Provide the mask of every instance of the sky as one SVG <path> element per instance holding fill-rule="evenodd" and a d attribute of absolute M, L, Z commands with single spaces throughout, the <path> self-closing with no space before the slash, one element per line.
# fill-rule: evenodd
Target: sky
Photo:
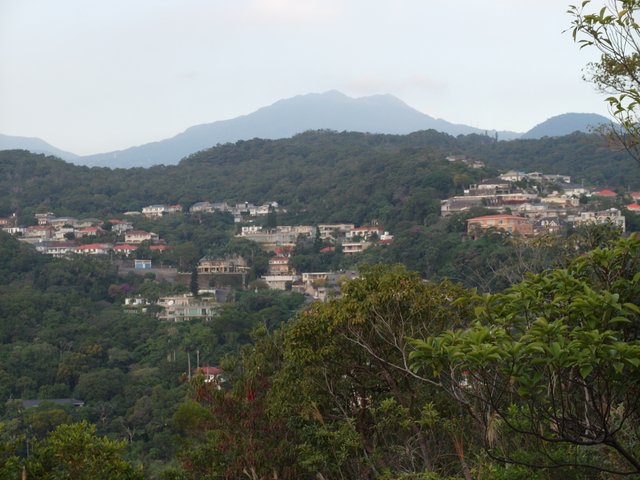
<path fill-rule="evenodd" d="M 550 117 L 569 112 L 607 113 L 604 96 L 582 78 L 586 63 L 595 59 L 595 51 L 579 50 L 566 31 L 571 21 L 565 0 L 253 0 L 0 0 L 0 134 L 38 137 L 59 148 L 82 155 L 112 151 L 171 137 L 194 125 L 233 118 L 296 95 L 338 90 L 352 97 L 392 93 L 413 108 L 434 117 L 479 128 L 524 132 Z"/>

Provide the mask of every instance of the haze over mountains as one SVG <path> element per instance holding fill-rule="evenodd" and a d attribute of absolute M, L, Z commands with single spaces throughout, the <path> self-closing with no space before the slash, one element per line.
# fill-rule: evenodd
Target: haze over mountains
<path fill-rule="evenodd" d="M 20 149 L 30 151 L 34 153 L 41 153 L 56 156 L 65 160 L 73 162 L 79 159 L 79 156 L 72 153 L 57 148 L 38 138 L 32 137 L 26 137 L 12 136 L 0 134 L 0 150 Z"/>
<path fill-rule="evenodd" d="M 572 117 L 563 121 L 564 114 L 553 118 L 553 125 L 546 129 L 544 122 L 525 134 L 506 131 L 483 130 L 465 125 L 454 124 L 442 119 L 437 119 L 416 110 L 392 95 L 377 95 L 359 98 L 352 98 L 334 90 L 323 93 L 302 95 L 282 100 L 244 116 L 191 127 L 174 137 L 122 150 L 80 157 L 58 149 L 41 140 L 16 137 L 0 136 L 0 149 L 20 148 L 39 153 L 52 154 L 77 164 L 115 168 L 146 167 L 159 164 L 176 164 L 184 157 L 219 144 L 254 138 L 274 139 L 290 137 L 303 131 L 324 129 L 373 133 L 406 134 L 416 131 L 432 129 L 455 136 L 462 134 L 496 134 L 502 140 L 562 135 L 576 131 L 589 131 L 589 127 L 608 122 L 607 118 L 592 114 L 566 114 Z"/>

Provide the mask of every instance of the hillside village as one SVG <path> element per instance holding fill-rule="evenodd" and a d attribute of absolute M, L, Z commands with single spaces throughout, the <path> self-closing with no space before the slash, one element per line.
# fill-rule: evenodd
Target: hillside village
<path fill-rule="evenodd" d="M 358 226 L 352 223 L 305 225 L 276 225 L 275 216 L 286 214 L 287 210 L 273 200 L 258 206 L 247 202 L 230 205 L 226 202 L 199 201 L 186 208 L 181 205 L 152 204 L 137 211 L 126 211 L 117 219 L 57 217 L 53 212 L 35 213 L 35 225 L 21 226 L 16 215 L 0 219 L 3 230 L 32 245 L 41 253 L 57 257 L 77 254 L 107 256 L 125 270 L 140 274 L 150 273 L 188 285 L 194 274 L 200 295 L 196 296 L 185 294 L 161 298 L 155 303 L 159 308 L 158 318 L 177 322 L 196 319 L 209 320 L 214 317 L 221 301 L 227 296 L 229 284 L 247 289 L 247 278 L 250 268 L 242 256 L 222 258 L 202 257 L 193 272 L 180 272 L 175 268 L 155 265 L 147 256 L 150 252 L 159 258 L 172 246 L 156 233 L 135 228 L 138 218 L 156 219 L 175 214 L 196 215 L 218 212 L 231 215 L 237 227 L 236 237 L 253 242 L 269 254 L 268 271 L 259 279 L 266 288 L 299 292 L 306 295 L 310 300 L 323 301 L 339 294 L 341 281 L 357 276 L 356 272 L 326 272 L 298 271 L 290 264 L 297 242 L 321 242 L 320 254 L 339 251 L 346 256 L 358 255 L 373 246 L 384 246 L 393 242 L 393 235 L 378 225 Z M 590 189 L 572 183 L 569 176 L 543 173 L 507 171 L 494 178 L 486 178 L 475 184 L 467 185 L 461 194 L 441 200 L 441 216 L 446 217 L 480 208 L 494 213 L 466 218 L 468 239 L 477 239 L 485 230 L 494 229 L 525 237 L 557 234 L 571 225 L 612 223 L 624 231 L 626 224 L 625 217 L 617 206 L 621 199 L 631 214 L 640 213 L 640 191 L 621 196 L 608 189 Z M 149 301 L 143 298 L 126 298 L 124 307 L 129 310 L 148 309 Z M 464 163 L 471 168 L 483 168 L 484 164 L 461 156 L 448 156 L 447 161 Z M 213 284 L 226 286 L 222 288 L 211 288 Z"/>
<path fill-rule="evenodd" d="M 458 213 L 463 213 L 475 207 L 495 211 L 495 214 L 476 217 L 467 219 L 468 233 L 473 236 L 478 230 L 494 228 L 526 236 L 536 236 L 557 233 L 568 226 L 576 226 L 584 224 L 602 224 L 610 222 L 619 227 L 624 232 L 626 228 L 626 220 L 620 209 L 613 205 L 620 199 L 628 212 L 635 214 L 640 213 L 640 192 L 631 192 L 625 195 L 621 195 L 607 188 L 589 189 L 582 185 L 572 184 L 570 176 L 535 172 L 526 173 L 512 170 L 501 174 L 495 178 L 487 178 L 476 184 L 469 185 L 461 195 L 448 198 L 441 202 L 441 215 L 446 217 Z M 465 157 L 448 157 L 448 161 L 460 161 L 469 162 Z"/>

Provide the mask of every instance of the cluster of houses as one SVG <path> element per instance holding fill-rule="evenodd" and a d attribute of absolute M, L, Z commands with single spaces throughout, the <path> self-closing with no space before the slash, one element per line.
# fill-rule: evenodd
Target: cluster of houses
<path fill-rule="evenodd" d="M 383 245 L 393 242 L 393 235 L 378 226 L 369 226 L 357 227 L 353 224 L 339 223 L 341 224 L 320 224 L 316 226 L 281 226 L 271 229 L 253 225 L 242 228 L 238 236 L 256 242 L 263 248 L 276 254 L 269 261 L 268 273 L 260 278 L 270 289 L 289 290 L 303 293 L 315 299 L 324 301 L 339 290 L 340 280 L 346 277 L 351 278 L 355 277 L 355 272 L 297 272 L 291 265 L 291 253 L 300 237 L 317 238 L 330 245 L 321 249 L 319 253 L 327 253 L 340 248 L 344 255 L 355 255 L 374 245 Z"/>
<path fill-rule="evenodd" d="M 592 191 L 581 185 L 572 184 L 570 176 L 560 175 L 551 175 L 534 172 L 529 173 L 509 171 L 496 178 L 485 179 L 465 189 L 463 195 L 451 197 L 441 202 L 441 215 L 446 216 L 466 211 L 475 207 L 482 207 L 496 212 L 493 214 L 467 219 L 468 233 L 473 236 L 486 229 L 494 228 L 527 236 L 559 233 L 566 225 L 598 224 L 611 223 L 624 230 L 626 226 L 625 217 L 617 207 L 605 208 L 598 211 L 589 210 L 581 201 L 582 196 L 603 199 L 616 199 L 619 195 L 608 189 Z M 640 192 L 633 192 L 628 196 L 632 201 L 625 207 L 631 212 L 640 212 Z"/>
<path fill-rule="evenodd" d="M 148 243 L 151 250 L 161 252 L 165 251 L 167 247 L 156 233 L 134 229 L 131 222 L 113 219 L 108 221 L 110 232 L 104 228 L 104 222 L 96 218 L 80 219 L 69 217 L 57 217 L 51 212 L 34 214 L 38 225 L 23 227 L 16 226 L 15 216 L 10 218 L 15 219 L 10 222 L 5 219 L 1 222 L 3 230 L 18 237 L 22 241 L 34 245 L 38 252 L 58 257 L 74 253 L 78 254 L 93 255 L 117 254 L 127 257 L 137 250 L 144 242 Z M 109 233 L 119 241 L 115 242 L 99 241 Z M 86 242 L 90 239 L 95 241 Z"/>
<path fill-rule="evenodd" d="M 271 289 L 300 291 L 316 299 L 324 300 L 331 292 L 335 292 L 339 286 L 338 279 L 346 276 L 353 276 L 353 273 L 337 272 L 297 272 L 291 265 L 291 254 L 300 238 L 317 238 L 331 245 L 321 248 L 319 253 L 328 253 L 340 248 L 344 255 L 355 255 L 374 245 L 384 245 L 393 242 L 393 235 L 378 226 L 369 226 L 357 227 L 353 224 L 339 223 L 341 224 L 320 224 L 316 226 L 301 225 L 291 226 L 279 226 L 270 229 L 255 225 L 243 226 L 237 237 L 248 239 L 258 244 L 262 248 L 275 254 L 269 261 L 268 273 L 260 278 Z"/>
<path fill-rule="evenodd" d="M 160 320 L 171 322 L 180 322 L 196 320 L 208 322 L 217 317 L 228 293 L 228 288 L 209 288 L 199 289 L 199 296 L 189 294 L 173 295 L 161 297 L 155 302 L 139 296 L 125 298 L 124 303 L 125 310 L 130 312 L 137 311 L 147 312 L 152 305 L 156 311 L 156 317 Z M 287 262 L 282 262 L 284 257 L 274 257 L 270 263 L 270 273 L 260 278 L 270 289 L 287 290 L 304 294 L 311 301 L 325 301 L 340 294 L 340 290 L 343 283 L 358 276 L 357 272 L 353 271 L 327 272 L 305 272 L 298 275 L 293 273 L 288 269 Z M 212 275 L 232 276 L 246 274 L 248 270 L 246 263 L 242 257 L 236 257 L 225 259 L 212 259 L 205 257 L 198 264 L 198 280 L 201 285 Z"/>
<path fill-rule="evenodd" d="M 265 216 L 272 212 L 281 213 L 287 213 L 284 209 L 279 206 L 278 202 L 271 201 L 258 206 L 248 202 L 243 202 L 230 205 L 226 202 L 217 202 L 201 201 L 195 203 L 188 208 L 188 213 L 210 213 L 217 212 L 228 213 L 232 215 L 236 223 L 240 223 L 245 221 L 250 218 Z M 141 215 L 150 218 L 156 218 L 172 214 L 186 211 L 182 205 L 178 204 L 173 205 L 159 204 L 154 204 L 142 208 L 141 211 L 128 211 L 123 214 L 127 216 L 134 216 Z"/>
<path fill-rule="evenodd" d="M 350 255 L 360 253 L 375 244 L 382 245 L 392 242 L 394 236 L 379 226 L 367 226 L 357 227 L 353 224 L 341 224 L 320 224 L 316 226 L 280 226 L 270 229 L 255 225 L 243 226 L 237 236 L 257 243 L 266 250 L 274 252 L 278 249 L 293 249 L 299 237 L 314 238 L 318 236 L 323 241 L 335 245 L 326 247 L 327 251 L 333 251 L 339 245 L 342 250 L 343 254 Z"/>
<path fill-rule="evenodd" d="M 347 223 L 332 224 L 279 226 L 270 229 L 252 224 L 242 226 L 237 236 L 257 243 L 262 248 L 275 254 L 269 260 L 268 273 L 260 278 L 269 288 L 302 292 L 315 299 L 324 300 L 339 290 L 341 279 L 354 277 L 354 272 L 298 272 L 291 266 L 291 255 L 300 238 L 311 240 L 318 238 L 327 245 L 319 253 L 333 252 L 338 248 L 346 255 L 357 255 L 373 245 L 383 245 L 392 242 L 393 236 L 379 226 L 357 226 Z M 22 241 L 33 244 L 38 252 L 58 257 L 75 253 L 87 255 L 115 255 L 119 257 L 130 257 L 143 243 L 152 251 L 164 252 L 168 247 L 156 233 L 135 229 L 132 221 L 111 219 L 105 223 L 99 219 L 79 219 L 68 217 L 58 217 L 52 212 L 35 214 L 37 225 L 29 227 L 18 227 L 16 218 L 0 219 L 0 224 L 4 230 L 15 235 Z M 246 277 L 250 270 L 245 260 L 240 257 L 219 259 L 204 258 L 198 263 L 197 272 L 203 286 L 211 276 L 227 275 L 240 277 L 237 285 L 246 286 Z M 221 211 L 241 215 L 260 216 L 275 211 L 282 211 L 275 201 L 257 207 L 247 202 L 231 207 L 225 203 L 198 202 L 189 209 L 189 213 Z M 210 307 L 199 304 L 193 305 L 193 299 L 167 299 L 162 309 L 167 314 L 159 318 L 177 321 L 188 318 L 211 318 L 214 312 Z M 167 205 L 155 204 L 143 208 L 141 212 L 124 212 L 125 217 L 139 215 L 155 218 L 184 210 L 180 205 Z M 142 270 L 151 269 L 151 260 L 137 258 L 133 269 Z"/>
<path fill-rule="evenodd" d="M 257 205 L 247 202 L 238 203 L 234 205 L 229 205 L 225 202 L 217 203 L 213 203 L 206 201 L 194 203 L 189 209 L 189 213 L 208 213 L 217 212 L 230 213 L 234 218 L 234 223 L 241 223 L 250 218 L 261 217 L 267 216 L 271 213 L 286 213 L 285 209 L 279 206 L 278 202 L 274 201 L 267 202 L 261 205 Z"/>

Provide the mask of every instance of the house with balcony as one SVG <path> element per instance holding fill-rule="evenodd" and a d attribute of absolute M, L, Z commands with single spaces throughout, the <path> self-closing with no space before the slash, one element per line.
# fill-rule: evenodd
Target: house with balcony
<path fill-rule="evenodd" d="M 74 242 L 66 241 L 44 241 L 36 244 L 35 243 L 35 247 L 38 252 L 56 257 L 63 257 L 75 251 L 76 245 Z"/>
<path fill-rule="evenodd" d="M 369 241 L 370 239 L 375 238 L 379 239 L 385 232 L 383 228 L 379 227 L 366 227 L 360 227 L 354 228 L 346 233 L 346 238 L 349 242 L 349 240 L 361 239 L 365 241 Z"/>
<path fill-rule="evenodd" d="M 37 213 L 34 215 L 37 221 L 38 226 L 39 225 L 49 225 L 51 220 L 56 217 L 55 216 L 53 212 L 47 212 L 43 213 Z"/>
<path fill-rule="evenodd" d="M 370 242 L 344 242 L 340 245 L 342 246 L 342 251 L 344 255 L 355 255 L 361 253 L 372 245 Z"/>
<path fill-rule="evenodd" d="M 167 206 L 160 204 L 153 204 L 155 205 L 150 205 L 142 208 L 142 215 L 149 217 L 162 217 L 167 211 Z"/>
<path fill-rule="evenodd" d="M 483 179 L 480 183 L 470 185 L 468 189 L 464 193 L 471 196 L 477 195 L 482 196 L 491 196 L 511 193 L 512 186 L 511 182 L 498 178 Z"/>
<path fill-rule="evenodd" d="M 533 223 L 529 218 L 506 214 L 498 214 L 496 215 L 488 215 L 467 219 L 467 233 L 471 236 L 475 238 L 483 231 L 491 228 L 507 232 L 508 233 L 528 236 L 533 235 Z"/>
<path fill-rule="evenodd" d="M 53 238 L 55 231 L 53 227 L 47 224 L 33 226 L 27 227 L 24 231 L 24 236 L 31 238 L 44 240 L 48 240 Z"/>
<path fill-rule="evenodd" d="M 86 255 L 104 255 L 109 254 L 113 247 L 113 245 L 108 243 L 93 243 L 91 244 L 79 245 L 75 247 L 75 253 Z"/>
<path fill-rule="evenodd" d="M 321 240 L 328 240 L 333 241 L 345 238 L 347 233 L 355 228 L 355 224 L 346 224 L 343 223 L 339 224 L 320 224 L 317 226 L 320 236 Z"/>
<path fill-rule="evenodd" d="M 159 241 L 159 236 L 153 232 L 149 232 L 141 230 L 129 230 L 125 232 L 124 237 L 125 243 L 136 244 L 142 243 L 146 241 L 155 242 Z"/>
<path fill-rule="evenodd" d="M 260 277 L 267 285 L 271 289 L 280 290 L 285 291 L 291 289 L 292 285 L 298 281 L 302 278 L 298 275 L 288 274 L 290 275 L 267 275 Z"/>
<path fill-rule="evenodd" d="M 230 274 L 247 273 L 251 268 L 247 266 L 247 262 L 240 256 L 229 258 L 211 258 L 205 257 L 200 260 L 197 267 L 197 274 Z"/>
<path fill-rule="evenodd" d="M 290 272 L 289 257 L 283 256 L 277 256 L 269 259 L 269 264 L 268 271 L 269 275 L 288 275 Z"/>
<path fill-rule="evenodd" d="M 195 297 L 189 294 L 183 295 L 179 295 L 159 297 L 157 304 L 162 309 L 158 314 L 158 319 L 163 320 L 177 322 L 190 321 L 194 320 L 209 321 L 213 320 L 219 313 L 220 305 L 214 297 Z"/>

